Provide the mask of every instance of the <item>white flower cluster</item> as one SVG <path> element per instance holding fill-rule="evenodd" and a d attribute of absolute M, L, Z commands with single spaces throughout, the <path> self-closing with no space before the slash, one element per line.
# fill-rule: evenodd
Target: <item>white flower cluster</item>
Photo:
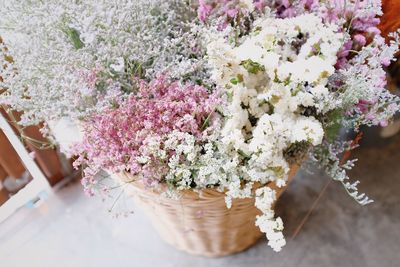
<path fill-rule="evenodd" d="M 239 157 L 230 157 L 225 148 L 224 144 L 220 142 L 217 135 L 207 136 L 203 142 L 199 142 L 192 134 L 175 131 L 168 135 L 163 139 L 150 137 L 146 138 L 143 148 L 143 153 L 137 160 L 142 164 L 150 163 L 153 161 L 163 162 L 167 166 L 165 175 L 165 182 L 178 190 L 192 189 L 197 190 L 214 187 L 221 192 L 225 192 L 227 205 L 230 209 L 233 198 L 247 198 L 254 197 L 253 187 L 254 183 L 249 181 L 244 185 L 242 185 L 242 177 L 244 177 L 243 169 L 245 168 L 241 163 Z M 173 152 L 173 156 L 170 157 L 166 156 Z M 261 200 L 256 203 L 263 205 Z"/>
<path fill-rule="evenodd" d="M 312 108 L 322 115 L 334 106 L 326 104 L 332 98 L 327 86 L 329 77 L 335 72 L 336 56 L 343 42 L 343 35 L 333 26 L 324 24 L 317 16 L 309 14 L 289 19 L 264 18 L 255 22 L 254 31 L 239 44 L 232 45 L 220 37 L 210 44 L 208 48 L 209 60 L 213 70 L 213 77 L 219 87 L 226 88 L 229 104 L 224 112 L 227 118 L 222 131 L 222 141 L 230 158 L 237 159 L 241 162 L 246 162 L 242 168 L 244 180 L 264 184 L 274 182 L 280 187 L 285 185 L 290 167 L 284 156 L 284 151 L 294 144 L 304 142 L 314 146 L 321 144 L 324 134 L 322 124 L 315 117 L 305 114 L 306 110 Z M 267 233 L 271 246 L 278 250 L 284 243 L 280 234 L 272 233 L 281 229 L 280 224 L 274 219 L 270 194 L 266 191 L 258 191 L 257 204 L 265 214 L 258 219 L 259 227 Z"/>
<path fill-rule="evenodd" d="M 213 186 L 222 183 L 226 185 L 223 181 L 228 179 L 227 173 L 234 172 L 236 168 L 230 164 L 225 164 L 219 155 L 217 155 L 216 149 L 212 142 L 206 142 L 202 145 L 198 144 L 195 137 L 192 135 L 187 133 L 173 132 L 165 143 L 165 149 L 175 150 L 175 155 L 171 157 L 168 163 L 170 170 L 166 178 L 167 182 L 171 182 L 177 185 L 179 189 L 187 189 L 191 188 L 192 183 L 195 183 L 197 189 L 207 188 L 209 186 Z"/>
<path fill-rule="evenodd" d="M 240 184 L 240 177 L 237 173 L 238 169 L 238 162 L 234 159 L 229 158 L 222 152 L 222 148 L 218 147 L 218 142 L 215 136 L 209 136 L 203 142 L 199 142 L 192 134 L 176 131 L 174 131 L 162 139 L 151 137 L 146 138 L 143 148 L 143 152 L 138 161 L 143 164 L 147 164 L 155 159 L 165 163 L 168 167 L 165 179 L 167 183 L 173 185 L 179 190 L 189 189 L 194 188 L 198 190 L 217 185 L 220 192 L 230 188 L 235 183 Z M 168 156 L 173 150 L 173 156 Z M 250 196 L 250 192 L 245 196 Z"/>
<path fill-rule="evenodd" d="M 283 228 L 283 222 L 280 217 L 276 218 L 273 211 L 273 205 L 276 200 L 276 192 L 268 187 L 264 187 L 256 190 L 255 203 L 256 207 L 262 211 L 262 215 L 257 216 L 256 221 L 256 225 L 259 226 L 261 231 L 265 233 L 268 240 L 269 240 L 268 245 L 270 245 L 274 250 L 278 252 L 286 245 L 286 241 L 284 237 L 282 232 Z"/>

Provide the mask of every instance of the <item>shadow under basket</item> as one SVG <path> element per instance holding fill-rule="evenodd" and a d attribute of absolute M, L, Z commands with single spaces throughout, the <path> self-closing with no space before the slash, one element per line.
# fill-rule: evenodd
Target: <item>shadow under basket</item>
<path fill-rule="evenodd" d="M 254 198 L 236 199 L 232 200 L 232 207 L 228 209 L 225 202 L 225 194 L 212 189 L 207 189 L 197 192 L 190 190 L 181 191 L 178 199 L 168 197 L 162 194 L 163 190 L 159 190 L 145 188 L 143 184 L 139 182 L 133 182 L 126 186 L 126 192 L 133 197 L 136 205 L 143 209 L 146 214 L 150 219 L 154 227 L 162 238 L 168 243 L 174 247 L 190 254 L 211 257 L 216 257 L 225 256 L 243 251 L 255 244 L 260 237 L 264 235 L 255 224 L 256 217 L 261 212 L 254 206 Z M 277 200 L 287 187 L 277 188 L 272 182 L 268 186 L 276 190 Z M 132 181 L 132 175 L 119 173 L 118 176 L 123 182 Z M 289 183 L 297 172 L 298 167 L 292 167 L 289 176 Z"/>

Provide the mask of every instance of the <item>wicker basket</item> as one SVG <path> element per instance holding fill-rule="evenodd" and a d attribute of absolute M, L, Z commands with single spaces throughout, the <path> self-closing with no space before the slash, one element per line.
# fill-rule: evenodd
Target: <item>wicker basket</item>
<path fill-rule="evenodd" d="M 134 182 L 127 185 L 127 193 L 133 197 L 136 204 L 143 209 L 162 238 L 168 243 L 178 249 L 187 252 L 191 254 L 212 257 L 224 256 L 236 253 L 244 250 L 255 244 L 258 239 L 263 235 L 255 224 L 255 217 L 259 214 L 259 210 L 254 206 L 254 199 L 250 198 L 233 200 L 231 209 L 227 209 L 224 198 L 225 194 L 212 189 L 203 190 L 199 193 L 189 190 L 183 191 L 180 199 L 174 199 L 163 196 L 159 191 L 147 189 L 139 182 Z M 277 188 L 271 183 L 270 187 L 277 190 L 277 198 L 281 195 L 286 188 Z M 129 181 L 133 178 L 126 174 L 119 174 L 119 178 L 124 181 Z M 298 168 L 293 166 L 289 175 L 290 181 L 294 176 Z"/>

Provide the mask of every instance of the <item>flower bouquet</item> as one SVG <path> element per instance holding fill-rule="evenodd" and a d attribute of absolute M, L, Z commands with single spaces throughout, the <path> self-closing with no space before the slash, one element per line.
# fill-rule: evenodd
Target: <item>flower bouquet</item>
<path fill-rule="evenodd" d="M 358 131 L 361 125 L 387 125 L 399 108 L 399 98 L 387 92 L 385 67 L 392 61 L 399 45 L 399 36 L 393 32 L 390 42 L 386 44 L 377 27 L 381 13 L 381 1 L 343 0 L 322 1 L 314 0 L 291 1 L 287 0 L 165 1 L 126 1 L 116 4 L 105 1 L 89 1 L 69 3 L 53 0 L 44 3 L 19 3 L 2 7 L 5 15 L 0 20 L 9 50 L 2 46 L 3 55 L 11 54 L 15 61 L 0 62 L 3 92 L 0 101 L 25 112 L 24 124 L 68 118 L 79 123 L 84 137 L 67 152 L 78 156 L 74 165 L 84 167 L 82 183 L 88 195 L 105 194 L 111 190 L 98 175 L 103 169 L 112 175 L 150 216 L 154 225 L 167 242 L 190 253 L 212 256 L 227 255 L 248 248 L 265 232 L 270 247 L 279 252 L 285 244 L 282 220 L 273 213 L 275 202 L 306 158 L 319 163 L 333 179 L 341 183 L 350 196 L 363 205 L 373 201 L 357 190 L 357 182 L 351 183 L 345 171 L 353 167 L 354 160 L 341 159 L 341 155 L 354 148 L 356 142 L 341 140 L 339 134 L 341 127 Z"/>

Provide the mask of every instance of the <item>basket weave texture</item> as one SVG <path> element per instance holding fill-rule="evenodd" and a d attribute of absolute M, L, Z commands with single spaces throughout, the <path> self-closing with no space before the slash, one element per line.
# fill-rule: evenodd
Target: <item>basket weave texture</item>
<path fill-rule="evenodd" d="M 127 193 L 133 197 L 136 204 L 143 209 L 146 214 L 150 219 L 154 227 L 162 238 L 168 243 L 178 249 L 194 255 L 199 255 L 211 257 L 218 257 L 233 254 L 244 250 L 256 243 L 259 238 L 264 235 L 255 224 L 255 217 L 261 213 L 254 205 L 254 198 L 237 199 L 233 199 L 232 203 L 232 207 L 228 209 L 225 202 L 225 194 L 213 189 L 206 189 L 199 192 L 195 192 L 191 190 L 182 191 L 178 199 L 170 198 L 162 195 L 163 190 L 157 190 L 145 188 L 140 182 L 130 182 L 126 188 Z M 268 186 L 276 190 L 277 200 L 286 188 L 278 188 L 271 182 Z M 123 181 L 132 181 L 132 176 L 126 173 L 122 173 L 117 175 Z M 298 168 L 297 166 L 291 168 L 289 175 L 289 182 L 294 177 Z"/>

